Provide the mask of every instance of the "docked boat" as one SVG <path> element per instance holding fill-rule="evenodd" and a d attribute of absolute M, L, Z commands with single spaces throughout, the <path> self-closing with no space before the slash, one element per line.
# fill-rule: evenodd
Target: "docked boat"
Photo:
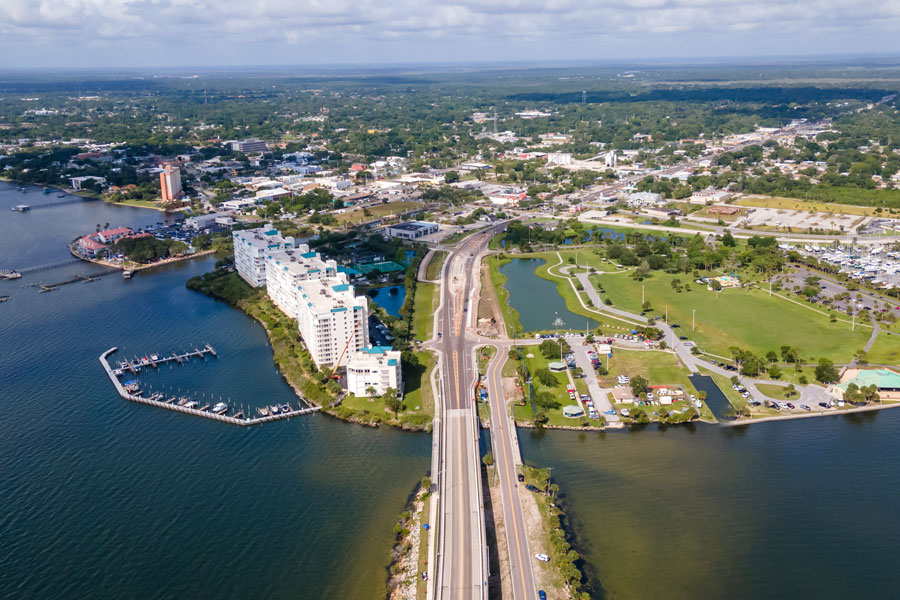
<path fill-rule="evenodd" d="M 132 270 L 124 270 L 122 274 L 124 279 L 130 279 L 133 275 L 134 271 Z"/>
<path fill-rule="evenodd" d="M 212 412 L 219 415 L 223 414 L 228 411 L 228 406 L 223 402 L 219 402 L 212 407 Z"/>
<path fill-rule="evenodd" d="M 8 296 L 0 296 L 0 302 L 4 302 L 8 300 L 11 297 L 7 295 Z"/>
<path fill-rule="evenodd" d="M 258 413 L 260 417 L 265 417 L 269 415 L 269 409 L 266 407 L 261 407 L 256 409 Z"/>
<path fill-rule="evenodd" d="M 292 410 L 289 404 L 283 404 L 281 407 L 282 412 L 284 413 L 288 413 L 292 412 Z"/>
<path fill-rule="evenodd" d="M 180 397 L 178 400 L 177 404 L 180 406 L 184 406 L 189 402 L 188 398 L 184 397 Z"/>
<path fill-rule="evenodd" d="M 270 409 L 272 415 L 278 414 L 280 413 L 280 409 L 279 405 L 272 405 L 271 404 Z"/>
<path fill-rule="evenodd" d="M 21 277 L 21 273 L 15 270 L 9 271 L 5 270 L 0 272 L 0 278 L 9 279 L 17 279 Z"/>
<path fill-rule="evenodd" d="M 195 401 L 191 401 L 184 404 L 185 408 L 194 409 L 198 408 L 199 404 Z"/>

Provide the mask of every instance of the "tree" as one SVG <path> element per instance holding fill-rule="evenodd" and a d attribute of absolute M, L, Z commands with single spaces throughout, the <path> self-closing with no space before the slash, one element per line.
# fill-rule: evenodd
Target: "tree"
<path fill-rule="evenodd" d="M 547 387 L 555 387 L 558 383 L 556 375 L 551 372 L 546 368 L 536 369 L 534 376 L 540 383 Z"/>
<path fill-rule="evenodd" d="M 821 358 L 815 369 L 815 376 L 817 380 L 823 383 L 834 383 L 838 381 L 840 377 L 838 371 L 831 360 Z"/>
<path fill-rule="evenodd" d="M 646 394 L 649 386 L 649 383 L 647 379 L 639 375 L 631 378 L 630 383 L 631 390 L 633 395 L 638 396 L 642 394 Z"/>
<path fill-rule="evenodd" d="M 494 460 L 493 455 L 491 452 L 487 452 L 482 459 L 483 464 L 486 466 L 491 466 L 494 464 Z"/>
<path fill-rule="evenodd" d="M 445 175 L 445 183 L 449 184 L 459 182 L 460 180 L 460 176 L 458 172 L 454 171 L 448 171 Z"/>
<path fill-rule="evenodd" d="M 371 398 L 373 398 L 377 394 L 377 390 L 372 386 L 368 386 L 365 391 L 367 395 Z"/>
<path fill-rule="evenodd" d="M 432 483 L 430 477 L 426 476 L 422 478 L 421 483 L 421 488 L 424 490 L 428 491 L 431 489 Z"/>
<path fill-rule="evenodd" d="M 779 379 L 782 375 L 780 368 L 776 365 L 771 365 L 768 369 L 768 374 L 770 378 L 775 379 Z"/>
<path fill-rule="evenodd" d="M 723 246 L 732 248 L 736 246 L 736 242 L 734 238 L 730 232 L 726 232 L 722 237 L 722 242 Z"/>

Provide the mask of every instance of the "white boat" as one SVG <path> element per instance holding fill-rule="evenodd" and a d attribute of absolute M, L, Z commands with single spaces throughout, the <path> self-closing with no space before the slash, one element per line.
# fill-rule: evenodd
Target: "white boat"
<path fill-rule="evenodd" d="M 223 402 L 219 402 L 212 407 L 212 412 L 216 414 L 222 414 L 228 411 L 228 405 Z"/>

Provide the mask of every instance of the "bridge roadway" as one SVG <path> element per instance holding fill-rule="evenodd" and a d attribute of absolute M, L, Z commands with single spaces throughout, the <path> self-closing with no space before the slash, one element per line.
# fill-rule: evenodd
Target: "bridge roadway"
<path fill-rule="evenodd" d="M 467 329 L 476 312 L 477 260 L 493 234 L 503 229 L 504 224 L 490 227 L 463 240 L 446 259 L 442 272 L 441 303 L 436 321 L 438 336 L 433 345 L 440 355 L 440 399 L 443 417 L 438 435 L 440 511 L 435 597 L 442 600 L 483 599 L 487 597 L 488 553 L 486 545 L 480 463 L 478 418 L 474 405 L 474 386 L 476 381 L 475 348 L 478 344 L 476 338 L 467 335 Z"/>

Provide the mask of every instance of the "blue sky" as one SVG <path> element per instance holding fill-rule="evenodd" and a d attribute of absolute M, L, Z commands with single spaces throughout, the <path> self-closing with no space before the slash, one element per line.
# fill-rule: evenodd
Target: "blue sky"
<path fill-rule="evenodd" d="M 554 60 L 610 60 L 861 54 L 900 54 L 900 0 L 743 0 L 464 0 L 437 2 L 429 0 L 0 0 L 0 68 L 137 67 L 357 63 L 488 62 Z"/>

